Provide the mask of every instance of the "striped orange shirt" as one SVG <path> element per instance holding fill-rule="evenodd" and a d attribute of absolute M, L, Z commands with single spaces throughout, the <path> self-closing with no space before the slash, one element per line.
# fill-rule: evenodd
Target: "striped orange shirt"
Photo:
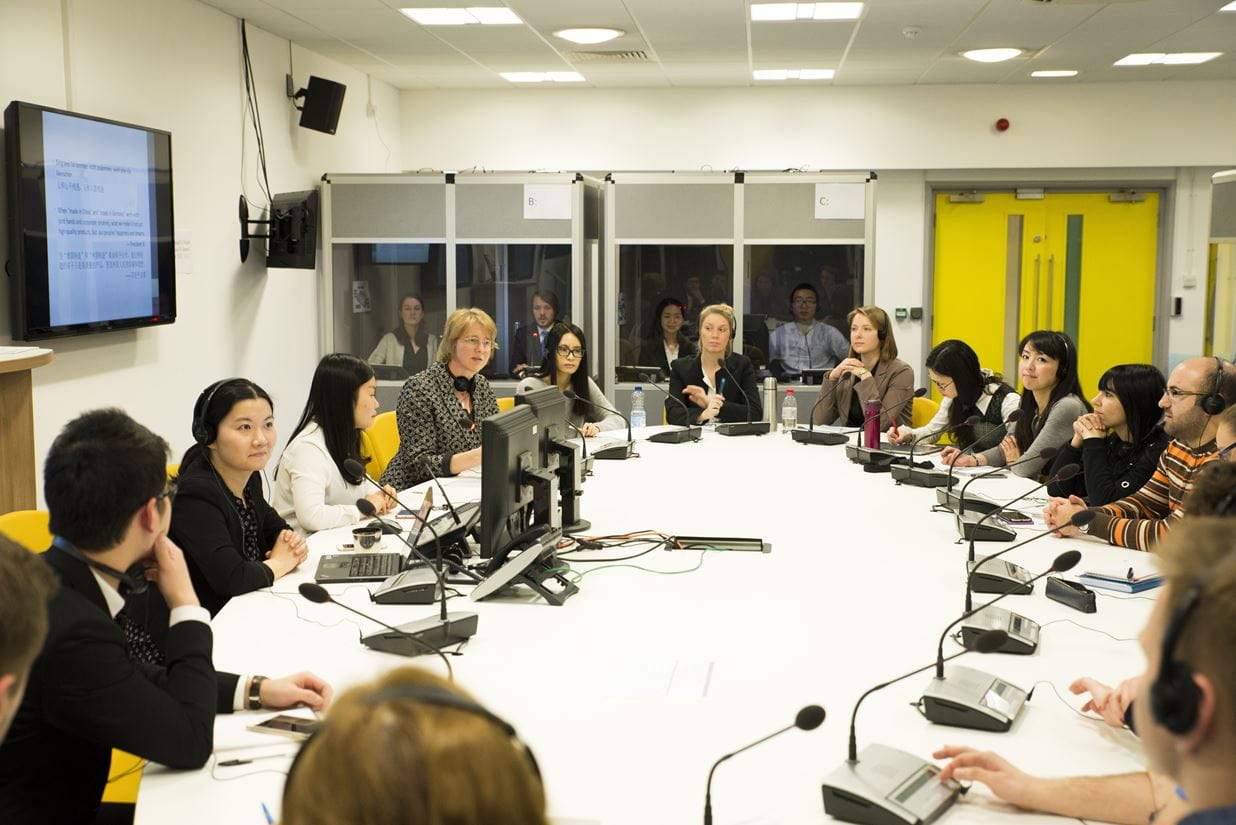
<path fill-rule="evenodd" d="M 1154 543 L 1165 535 L 1172 521 L 1183 516 L 1182 502 L 1192 488 L 1194 475 L 1202 466 L 1218 458 L 1215 441 L 1194 450 L 1180 441 L 1173 439 L 1160 457 L 1155 472 L 1141 489 L 1129 496 L 1095 509 L 1096 517 L 1090 526 L 1089 533 L 1096 536 L 1105 536 L 1110 544 L 1138 550 L 1149 551 Z"/>

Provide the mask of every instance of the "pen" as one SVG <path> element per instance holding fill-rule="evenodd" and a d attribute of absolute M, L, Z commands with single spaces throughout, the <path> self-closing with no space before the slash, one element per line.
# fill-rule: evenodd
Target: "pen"
<path fill-rule="evenodd" d="M 262 802 L 261 805 L 262 812 L 266 821 L 267 825 L 273 825 L 274 820 L 269 810 L 264 802 Z"/>
<path fill-rule="evenodd" d="M 1135 578 L 1134 569 L 1130 566 L 1127 573 L 1127 579 L 1132 580 Z"/>

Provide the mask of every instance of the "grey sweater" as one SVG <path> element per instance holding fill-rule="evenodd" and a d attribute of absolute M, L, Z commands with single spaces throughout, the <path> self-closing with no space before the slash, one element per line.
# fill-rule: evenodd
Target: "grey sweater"
<path fill-rule="evenodd" d="M 595 423 L 601 431 L 613 430 L 625 428 L 625 421 L 618 415 L 603 409 L 613 407 L 595 382 L 588 378 L 589 398 L 593 406 L 588 406 L 583 416 L 575 412 L 573 402 L 568 403 L 568 418 L 576 428 L 582 427 L 584 423 Z M 539 377 L 529 377 L 521 380 L 516 389 L 516 395 L 532 390 L 548 386 L 548 381 Z"/>
<path fill-rule="evenodd" d="M 1082 399 L 1071 394 L 1059 400 L 1051 408 L 1046 418 L 1030 446 L 1022 454 L 1022 458 L 1033 457 L 1047 448 L 1057 449 L 1072 439 L 1073 433 L 1072 426 L 1076 419 L 1088 411 Z M 1012 472 L 1019 476 L 1033 478 L 1043 472 L 1047 462 L 1041 459 L 1027 461 L 1013 468 Z M 1003 452 L 998 445 L 981 453 L 987 465 L 994 467 L 1005 466 L 1006 460 Z"/>

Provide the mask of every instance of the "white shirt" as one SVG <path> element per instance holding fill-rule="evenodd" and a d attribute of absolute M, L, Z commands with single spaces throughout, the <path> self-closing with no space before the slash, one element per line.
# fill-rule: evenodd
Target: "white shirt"
<path fill-rule="evenodd" d="M 796 373 L 806 369 L 830 369 L 848 356 L 849 344 L 845 337 L 831 325 L 814 320 L 805 333 L 795 322 L 783 324 L 773 331 L 769 340 L 769 359 L 782 361 L 790 372 Z"/>
<path fill-rule="evenodd" d="M 368 492 L 364 486 L 350 484 L 342 476 L 327 448 L 323 432 L 317 423 L 311 422 L 286 446 L 278 464 L 271 504 L 278 514 L 285 519 L 294 531 L 313 532 L 358 523 L 362 517 L 354 503 Z"/>
<path fill-rule="evenodd" d="M 931 420 L 924 427 L 914 428 L 900 428 L 901 434 L 908 432 L 916 439 L 933 432 L 939 434 L 948 427 L 948 416 L 952 399 L 946 397 L 941 400 L 939 408 Z M 1001 407 L 1001 419 L 1007 421 L 1011 412 L 1019 407 L 1020 397 L 1017 392 L 1009 392 L 1004 398 Z M 980 415 L 985 415 L 994 397 L 986 387 L 975 403 Z M 935 444 L 936 438 L 927 438 L 926 442 Z"/>
<path fill-rule="evenodd" d="M 672 345 L 668 344 L 663 344 L 664 349 L 666 356 L 666 363 L 671 364 L 679 357 L 678 354 L 680 350 L 680 345 L 676 343 Z"/>

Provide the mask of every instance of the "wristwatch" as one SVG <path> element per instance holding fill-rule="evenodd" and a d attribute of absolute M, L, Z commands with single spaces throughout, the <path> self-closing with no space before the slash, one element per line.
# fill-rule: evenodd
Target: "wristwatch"
<path fill-rule="evenodd" d="M 1083 533 L 1089 535 L 1091 531 L 1091 528 L 1094 523 L 1094 519 L 1092 519 L 1084 524 L 1079 526 L 1079 530 Z"/>
<path fill-rule="evenodd" d="M 247 699 L 247 709 L 252 710 L 260 710 L 262 707 L 260 696 L 260 686 L 268 677 L 255 674 L 250 681 Z"/>

